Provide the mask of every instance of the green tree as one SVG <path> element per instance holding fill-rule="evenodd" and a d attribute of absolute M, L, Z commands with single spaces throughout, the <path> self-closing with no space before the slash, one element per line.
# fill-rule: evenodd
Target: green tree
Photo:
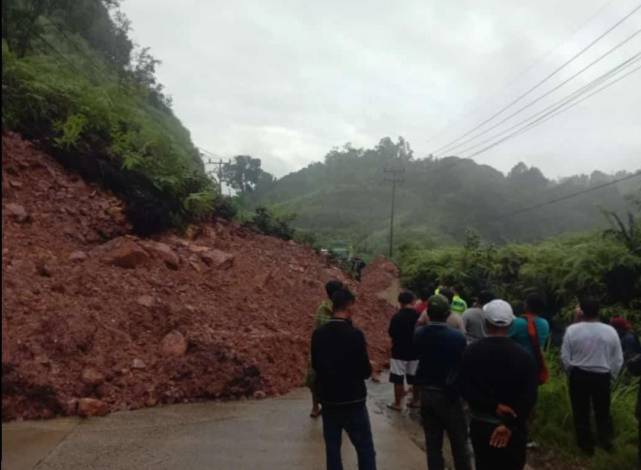
<path fill-rule="evenodd" d="M 265 188 L 273 184 L 274 180 L 273 176 L 261 169 L 261 160 L 258 158 L 254 158 L 248 155 L 239 155 L 234 157 L 234 161 L 226 163 L 223 167 L 223 181 L 235 190 L 241 194 L 250 193 L 259 188 Z"/>

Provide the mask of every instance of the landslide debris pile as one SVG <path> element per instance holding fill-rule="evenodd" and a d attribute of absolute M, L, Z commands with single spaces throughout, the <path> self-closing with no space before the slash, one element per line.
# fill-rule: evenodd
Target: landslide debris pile
<path fill-rule="evenodd" d="M 95 415 L 120 410 L 200 399 L 231 399 L 246 396 L 261 397 L 282 393 L 302 384 L 307 365 L 313 311 L 324 296 L 323 283 L 332 278 L 347 280 L 345 275 L 310 248 L 254 233 L 224 220 L 189 228 L 183 237 L 171 232 L 149 240 L 132 236 L 120 199 L 66 171 L 54 160 L 14 134 L 5 134 L 2 141 L 3 195 L 2 419 L 53 417 L 57 415 Z M 365 330 L 375 368 L 381 369 L 387 362 L 389 344 L 386 331 L 393 308 L 377 294 L 396 281 L 398 274 L 393 264 L 380 258 L 368 268 L 360 285 L 352 285 L 359 295 L 357 324 Z"/>

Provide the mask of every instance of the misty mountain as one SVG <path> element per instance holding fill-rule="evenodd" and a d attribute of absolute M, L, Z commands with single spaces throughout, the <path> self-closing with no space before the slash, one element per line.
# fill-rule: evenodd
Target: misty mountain
<path fill-rule="evenodd" d="M 539 169 L 518 162 L 507 175 L 489 166 L 453 156 L 444 158 L 415 158 L 409 144 L 401 138 L 396 142 L 384 137 L 374 149 L 359 149 L 347 144 L 328 153 L 323 162 L 314 163 L 265 186 L 258 187 L 247 197 L 253 206 L 270 205 L 281 213 L 295 214 L 292 224 L 300 230 L 314 232 L 324 243 L 334 239 L 350 240 L 358 251 L 366 253 L 385 253 L 389 232 L 393 178 L 396 178 L 395 246 L 408 242 L 417 242 L 427 245 L 462 241 L 468 229 L 474 230 L 485 240 L 500 243 L 511 241 L 532 241 L 567 232 L 585 231 L 606 225 L 601 209 L 620 211 L 625 209 L 625 194 L 639 190 L 640 182 L 635 178 L 599 189 L 591 190 L 600 185 L 625 176 L 625 172 L 609 175 L 599 172 L 554 180 L 545 177 Z M 545 203 L 587 190 L 585 194 L 549 204 Z M 542 203 L 539 209 L 517 212 Z"/>

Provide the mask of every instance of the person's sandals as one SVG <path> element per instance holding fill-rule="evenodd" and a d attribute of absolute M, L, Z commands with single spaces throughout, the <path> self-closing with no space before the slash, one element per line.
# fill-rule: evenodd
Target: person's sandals
<path fill-rule="evenodd" d="M 394 403 L 389 403 L 388 405 L 387 403 L 387 408 L 391 409 L 395 411 L 402 411 L 402 407 L 397 405 Z"/>

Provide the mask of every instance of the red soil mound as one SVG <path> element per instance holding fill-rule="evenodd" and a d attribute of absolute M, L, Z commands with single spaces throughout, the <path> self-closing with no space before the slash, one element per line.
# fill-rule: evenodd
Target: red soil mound
<path fill-rule="evenodd" d="M 148 241 L 132 236 L 122 211 L 124 205 L 116 197 L 64 170 L 56 161 L 13 134 L 2 136 L 3 202 L 2 419 L 43 418 L 63 414 L 101 414 L 110 411 L 208 398 L 260 397 L 284 392 L 301 385 L 306 371 L 313 312 L 324 296 L 323 284 L 331 278 L 347 280 L 345 275 L 307 247 L 260 235 L 225 221 L 189 228 L 186 238 L 169 233 Z M 395 281 L 397 273 L 392 264 L 381 259 L 366 269 L 361 285 L 352 284 L 359 297 L 356 323 L 365 330 L 373 363 L 380 369 L 387 363 L 389 346 L 386 330 L 393 308 L 376 294 Z"/>

